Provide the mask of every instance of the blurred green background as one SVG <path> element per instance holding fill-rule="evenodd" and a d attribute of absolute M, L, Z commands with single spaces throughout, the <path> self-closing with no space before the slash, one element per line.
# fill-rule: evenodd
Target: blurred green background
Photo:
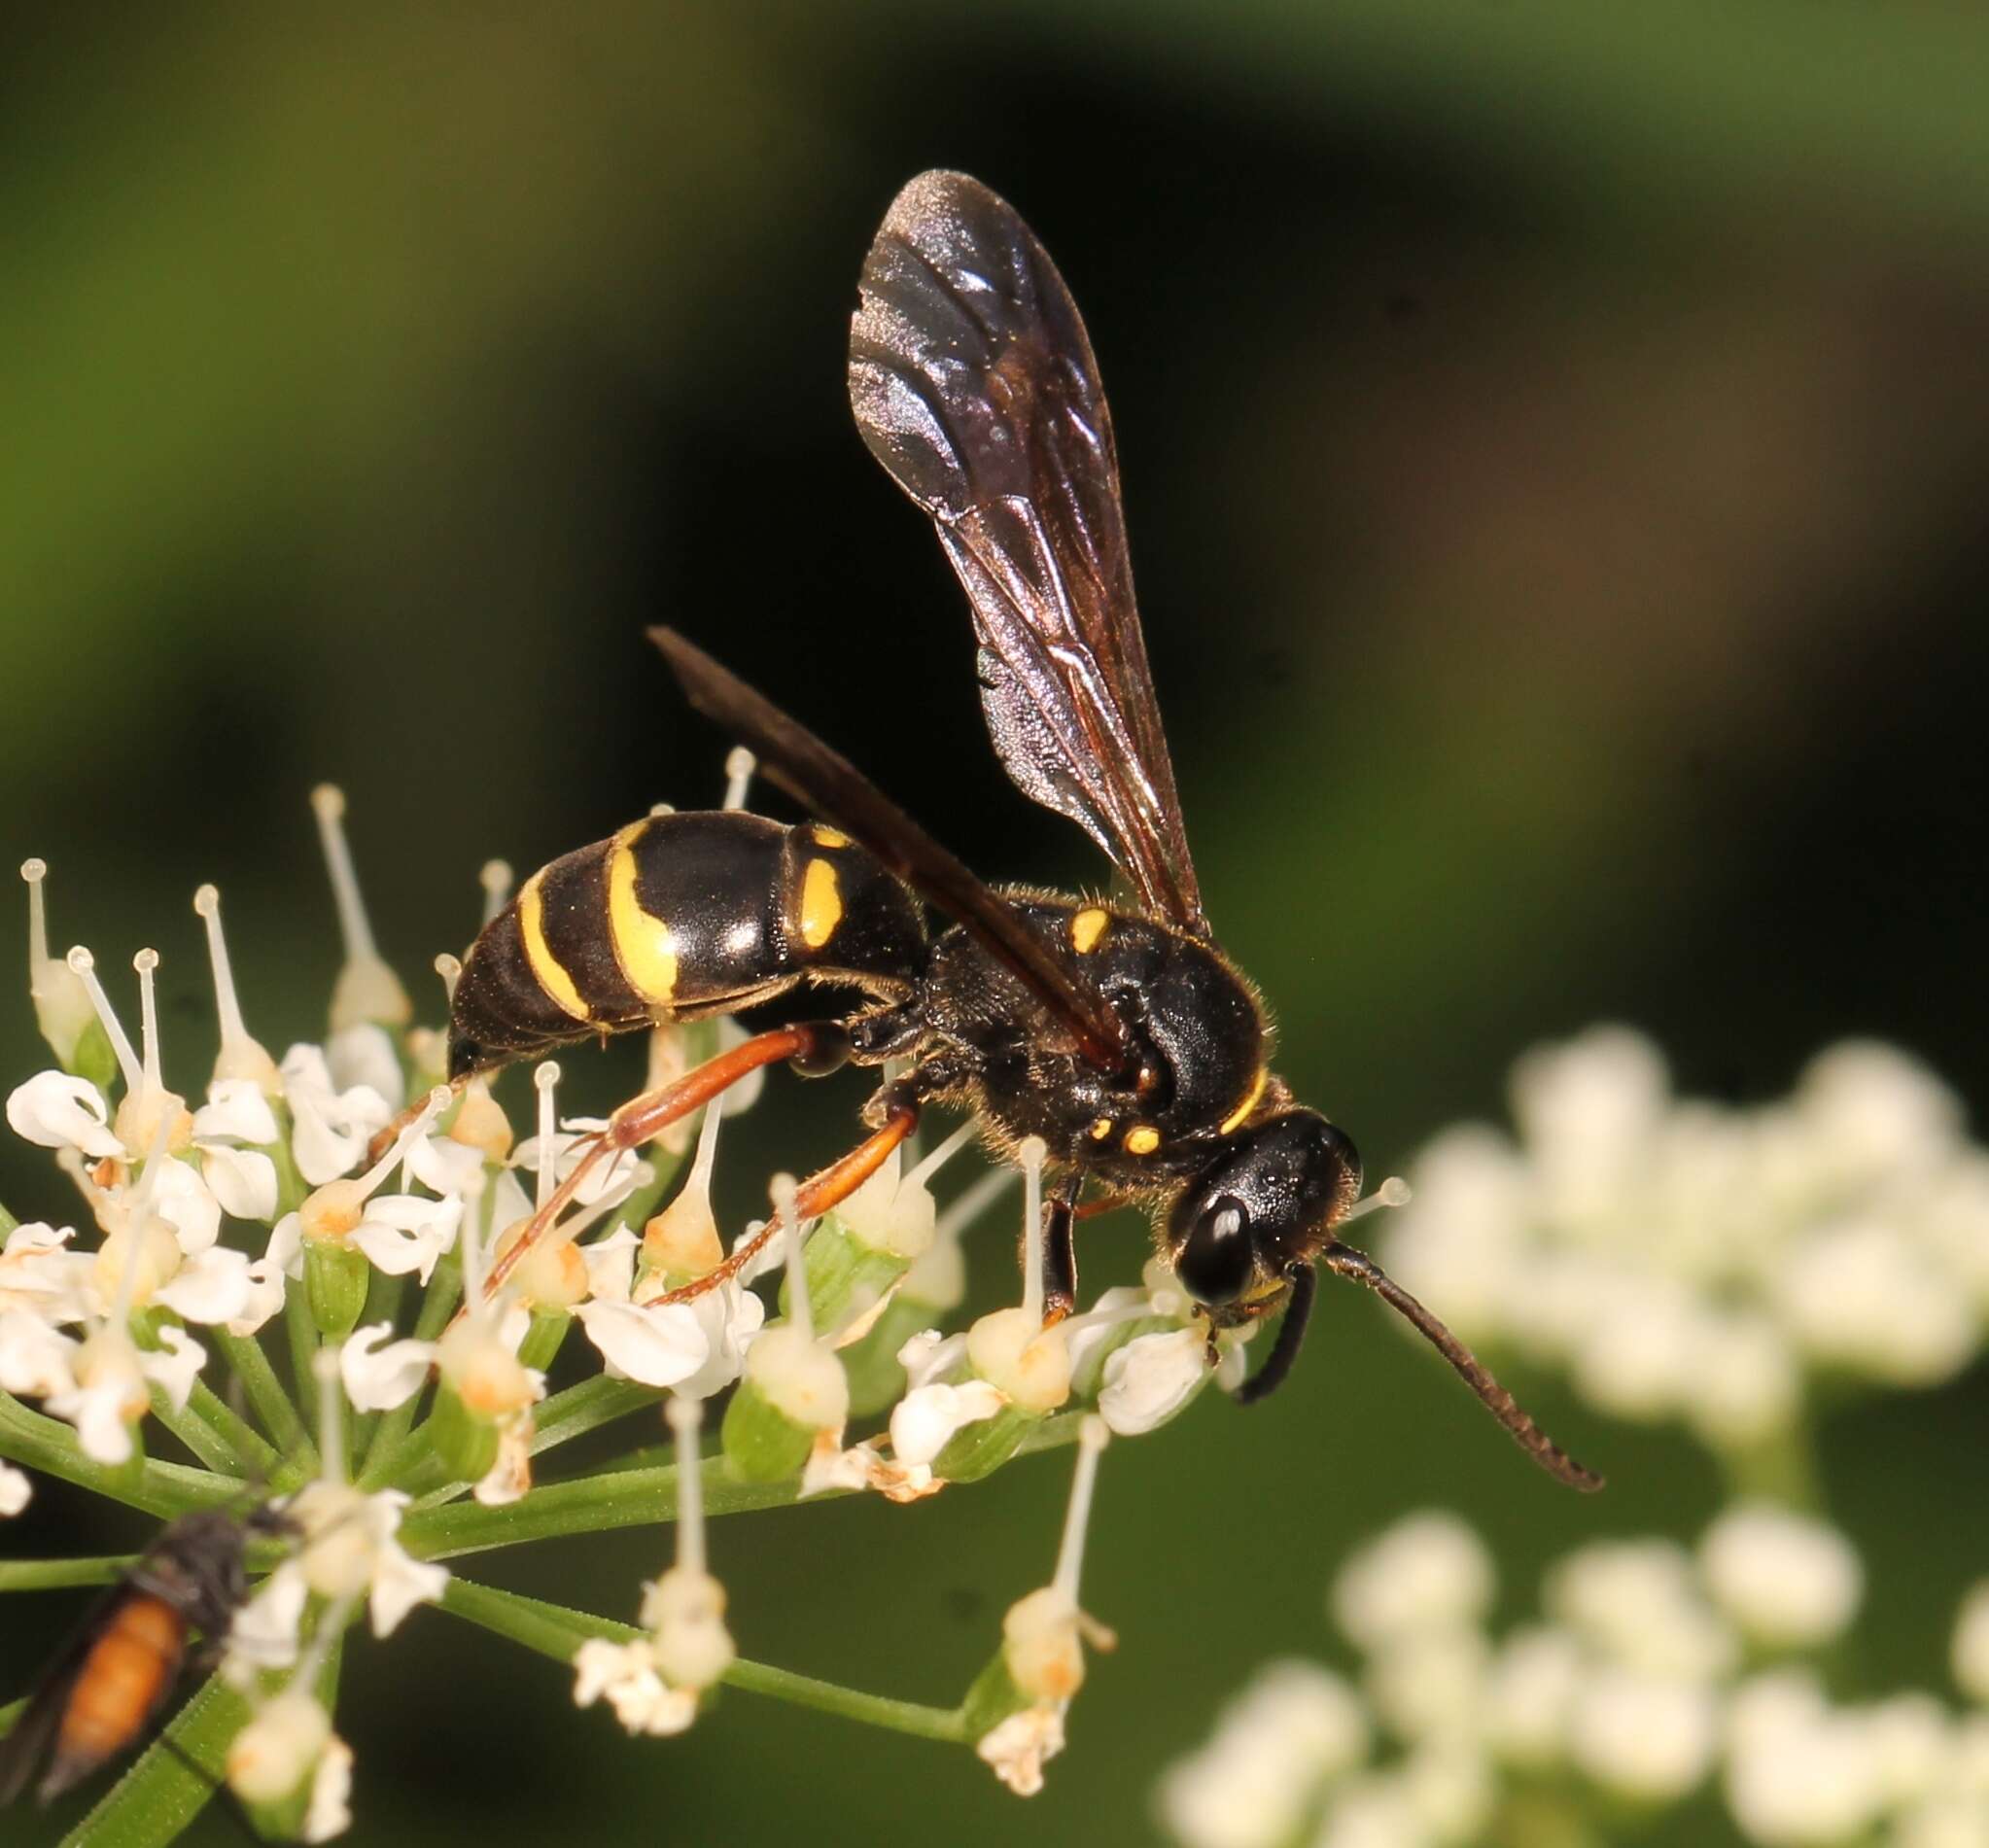
<path fill-rule="evenodd" d="M 1902 1041 L 1977 1099 L 1987 1084 L 1982 732 L 1989 680 L 1989 22 L 1972 7 L 1595 7 L 1587 0 L 899 7 L 352 8 L 314 18 L 256 8 L 17 11 L 0 82 L 0 773 L 6 855 L 46 854 L 56 946 L 87 940 L 130 1006 L 129 954 L 161 949 L 168 1078 L 194 1089 L 213 1043 L 193 886 L 220 882 L 251 1026 L 273 1047 L 319 1033 L 337 953 L 305 792 L 338 779 L 382 945 L 436 1015 L 429 958 L 472 934 L 486 855 L 529 867 L 664 800 L 715 801 L 723 742 L 684 713 L 640 632 L 667 618 L 814 722 L 990 876 L 1077 883 L 1099 872 L 1082 836 L 1013 793 L 981 733 L 962 602 L 925 525 L 861 451 L 841 371 L 858 261 L 895 187 L 925 165 L 963 166 L 1010 195 L 1050 245 L 1086 313 L 1114 405 L 1146 629 L 1210 913 L 1280 1014 L 1285 1074 L 1353 1133 L 1378 1178 L 1456 1116 L 1498 1111 L 1505 1065 L 1529 1041 L 1616 1016 L 1654 1031 L 1694 1092 L 1772 1096 L 1818 1044 L 1852 1031 Z M 1149 1782 L 1264 1656 L 1327 1650 L 1322 1586 L 1348 1544 L 1406 1508 L 1448 1502 L 1493 1539 L 1517 1601 L 1548 1556 L 1603 1532 L 1697 1531 L 1719 1485 L 1684 1443 L 1607 1432 L 1548 1388 L 1538 1409 L 1614 1485 L 1582 1503 L 1532 1472 L 1435 1363 L 1345 1291 L 1329 1294 L 1295 1382 L 1248 1415 L 1217 1401 L 1106 1458 L 1085 1599 L 1124 1639 L 1095 1669 L 1045 1795 L 1024 1808 L 967 1756 L 733 1695 L 685 1740 L 640 1746 L 571 1703 L 565 1675 L 433 1612 L 353 1659 L 341 1725 L 358 1746 L 360 1841 L 485 1841 L 1116 1843 L 1150 1839 Z M 746 1654 L 914 1698 L 950 1702 L 988 1656 L 1006 1603 L 1049 1572 L 1069 1453 L 907 1510 L 856 1501 L 723 1522 L 713 1543 Z M 1981 1373 L 1941 1394 L 1896 1397 L 1827 1428 L 1831 1498 L 1873 1567 L 1867 1686 L 1931 1681 L 1988 1520 Z M 853 1078 L 772 1093 L 722 1162 L 743 1213 L 766 1171 L 833 1154 L 863 1093 Z M 484 1562 L 502 1583 L 628 1617 L 664 1537 L 628 1534 Z M 104 1551 L 144 1533 L 52 1488 L 0 1540 L 21 1553 Z M 13 1599 L 0 1623 L 0 1697 L 15 1692 L 78 1603 Z M 72 1213 L 51 1166 L 0 1147 L 0 1198 L 23 1217 Z M 1132 1273 L 1142 1235 L 1130 1221 L 1094 1232 L 1087 1286 Z M 24 991 L 0 1009 L 6 1072 L 40 1063 Z M 567 1062 L 597 1103 L 633 1080 L 614 1052 Z M 978 1287 L 1006 1292 L 1005 1235 L 989 1234 Z"/>

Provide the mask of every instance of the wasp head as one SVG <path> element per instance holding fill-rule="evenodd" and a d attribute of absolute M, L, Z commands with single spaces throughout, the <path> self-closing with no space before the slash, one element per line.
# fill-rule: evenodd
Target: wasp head
<path fill-rule="evenodd" d="M 1216 1155 L 1188 1185 L 1170 1212 L 1168 1234 L 1172 1265 L 1182 1284 L 1219 1325 L 1249 1319 L 1257 1310 L 1249 1307 L 1282 1294 L 1298 1272 L 1309 1268 L 1359 1195 L 1362 1168 L 1351 1139 L 1314 1110 L 1295 1109 L 1273 1116 L 1226 1139 Z"/>

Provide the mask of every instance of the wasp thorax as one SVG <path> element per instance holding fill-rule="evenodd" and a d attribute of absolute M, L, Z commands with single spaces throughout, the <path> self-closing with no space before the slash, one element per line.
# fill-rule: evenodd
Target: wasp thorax
<path fill-rule="evenodd" d="M 1315 1111 L 1298 1110 L 1276 1116 L 1232 1139 L 1177 1203 L 1169 1225 L 1173 1267 L 1184 1287 L 1203 1304 L 1234 1303 L 1255 1282 L 1275 1278 L 1313 1259 L 1359 1194 L 1361 1164 L 1350 1139 Z"/>

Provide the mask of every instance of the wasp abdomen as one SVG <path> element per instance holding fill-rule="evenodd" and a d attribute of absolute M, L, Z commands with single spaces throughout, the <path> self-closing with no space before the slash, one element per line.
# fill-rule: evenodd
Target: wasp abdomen
<path fill-rule="evenodd" d="M 474 944 L 456 988 L 450 1034 L 450 1075 L 490 1067 L 589 1034 L 727 1012 L 766 999 L 809 975 L 888 994 L 907 993 L 923 964 L 926 938 L 917 902 L 872 857 L 836 830 L 809 822 L 791 827 L 743 812 L 656 815 L 550 863 L 532 876 Z"/>
<path fill-rule="evenodd" d="M 187 1621 L 181 1612 L 159 1597 L 144 1594 L 128 1596 L 113 1613 L 91 1644 L 62 1710 L 52 1759 L 40 1791 L 45 1800 L 60 1793 L 136 1738 L 177 1677 L 186 1643 Z"/>

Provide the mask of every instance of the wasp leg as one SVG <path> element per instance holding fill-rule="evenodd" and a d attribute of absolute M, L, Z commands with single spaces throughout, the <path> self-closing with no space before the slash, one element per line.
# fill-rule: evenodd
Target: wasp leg
<path fill-rule="evenodd" d="M 1063 1192 L 1048 1203 L 1044 1218 L 1041 1273 L 1045 1327 L 1059 1323 L 1074 1310 L 1077 1291 L 1077 1265 L 1073 1233 L 1083 1176 L 1074 1173 Z"/>
<path fill-rule="evenodd" d="M 495 1295 L 526 1254 L 541 1240 L 603 1159 L 642 1145 L 675 1122 L 763 1066 L 790 1060 L 811 1076 L 834 1069 L 847 1053 L 848 1034 L 838 1023 L 800 1024 L 758 1034 L 705 1063 L 667 1086 L 629 1100 L 612 1113 L 606 1129 L 594 1136 L 572 1171 L 528 1222 L 516 1239 L 491 1264 L 485 1295 Z"/>
<path fill-rule="evenodd" d="M 914 1099 L 894 1089 L 887 1105 L 885 1124 L 848 1154 L 803 1182 L 796 1190 L 794 1209 L 796 1221 L 806 1221 L 823 1213 L 855 1192 L 911 1133 L 919 1122 L 920 1106 Z M 778 1219 L 768 1222 L 716 1268 L 678 1289 L 650 1300 L 650 1307 L 692 1300 L 726 1282 L 758 1254 L 785 1222 Z"/>

